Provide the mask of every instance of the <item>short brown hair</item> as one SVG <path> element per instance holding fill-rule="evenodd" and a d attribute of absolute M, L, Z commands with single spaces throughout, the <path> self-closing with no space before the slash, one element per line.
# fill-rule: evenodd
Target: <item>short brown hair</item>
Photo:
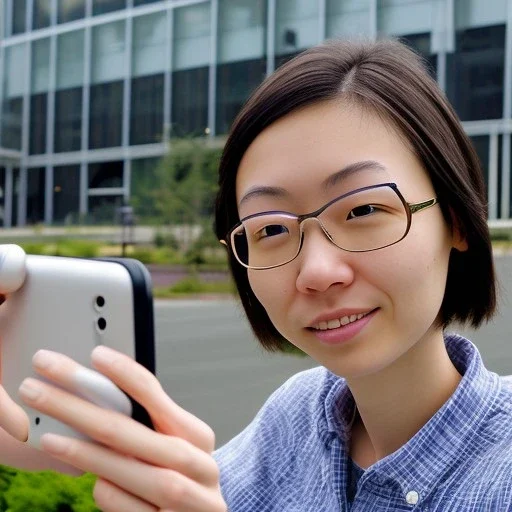
<path fill-rule="evenodd" d="M 264 129 L 285 115 L 307 105 L 336 98 L 348 99 L 390 120 L 412 148 L 432 180 L 445 219 L 452 230 L 455 223 L 469 245 L 466 252 L 451 251 L 445 294 L 440 313 L 443 328 L 453 321 L 470 324 L 474 327 L 491 318 L 496 308 L 496 285 L 491 243 L 488 227 L 485 187 L 478 157 L 456 114 L 428 72 L 422 59 L 399 41 L 357 42 L 336 40 L 326 42 L 302 53 L 284 65 L 262 83 L 246 103 L 234 122 L 222 155 L 219 171 L 219 190 L 216 203 L 215 226 L 217 237 L 222 240 L 230 229 L 239 221 L 235 190 L 237 170 L 247 148 Z M 243 305 L 253 330 L 263 346 L 270 351 L 282 348 L 282 338 L 251 289 L 246 271 L 230 252 L 229 263 Z"/>

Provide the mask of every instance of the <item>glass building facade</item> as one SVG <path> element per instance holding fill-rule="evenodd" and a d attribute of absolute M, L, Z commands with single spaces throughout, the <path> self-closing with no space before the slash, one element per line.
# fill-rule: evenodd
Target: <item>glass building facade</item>
<path fill-rule="evenodd" d="M 511 153 L 512 115 L 512 0 L 2 0 L 0 17 L 0 226 L 114 222 L 116 207 L 137 195 L 137 188 L 150 186 L 158 160 L 168 149 L 168 138 L 185 136 L 208 137 L 223 142 L 233 120 L 247 97 L 269 73 L 301 51 L 331 37 L 399 37 L 426 57 L 432 74 L 454 106 L 475 146 L 485 169 L 490 221 L 498 224 L 512 220 Z M 151 211 L 151 205 L 141 205 L 141 209 Z"/>

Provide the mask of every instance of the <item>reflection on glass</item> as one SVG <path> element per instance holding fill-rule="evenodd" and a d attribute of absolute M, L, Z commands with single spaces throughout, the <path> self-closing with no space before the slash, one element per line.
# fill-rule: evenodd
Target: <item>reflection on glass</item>
<path fill-rule="evenodd" d="M 33 29 L 37 29 L 44 28 L 50 26 L 51 20 L 51 0 L 34 0 L 33 9 L 33 16 L 32 25 Z"/>
<path fill-rule="evenodd" d="M 319 42 L 319 3 L 308 0 L 277 0 L 276 9 L 276 31 L 275 35 L 276 47 L 276 57 L 275 68 L 299 53 L 300 51 L 315 45 Z"/>
<path fill-rule="evenodd" d="M 208 97 L 209 67 L 202 67 L 191 69 L 178 71 L 174 71 L 172 75 L 172 86 L 173 96 L 171 116 L 172 122 L 171 136 L 181 137 L 189 134 L 199 136 L 205 134 L 208 122 Z"/>
<path fill-rule="evenodd" d="M 422 56 L 429 72 L 435 80 L 437 76 L 437 55 L 431 53 L 431 36 L 429 32 L 424 34 L 416 34 L 404 35 L 399 38 L 401 42 L 402 42 L 410 47 Z"/>
<path fill-rule="evenodd" d="M 103 188 L 122 187 L 123 183 L 123 168 L 124 166 L 122 161 L 111 161 L 107 162 L 103 162 L 89 165 L 88 172 L 88 180 L 89 188 Z"/>
<path fill-rule="evenodd" d="M 82 98 L 83 88 L 80 87 L 61 90 L 57 90 L 55 94 L 55 120 L 54 143 L 54 152 L 77 151 L 81 149 L 82 117 Z"/>
<path fill-rule="evenodd" d="M 85 0 L 58 0 L 57 21 L 59 24 L 81 19 L 85 17 Z"/>
<path fill-rule="evenodd" d="M 79 86 L 83 84 L 84 70 L 84 30 L 79 30 L 60 34 L 57 38 L 57 88 L 62 89 Z"/>
<path fill-rule="evenodd" d="M 232 122 L 240 110 L 249 95 L 264 79 L 266 72 L 266 59 L 256 59 L 256 60 L 232 63 L 219 65 L 217 69 L 217 102 L 216 106 L 217 134 L 224 134 L 228 132 Z"/>
<path fill-rule="evenodd" d="M 6 170 L 4 166 L 0 166 L 0 226 L 5 226 L 5 188 Z"/>
<path fill-rule="evenodd" d="M 111 225 L 117 223 L 117 209 L 123 205 L 123 196 L 117 195 L 109 195 L 107 196 L 89 196 L 87 222 L 93 224 L 102 224 Z"/>
<path fill-rule="evenodd" d="M 123 88 L 123 81 L 107 83 L 90 86 L 90 111 L 89 134 L 89 149 L 95 149 L 109 147 L 120 146 L 122 142 Z"/>
<path fill-rule="evenodd" d="M 18 207 L 20 200 L 21 187 L 20 185 L 21 177 L 19 168 L 13 168 L 12 176 L 13 182 L 12 212 L 11 221 L 12 226 L 18 225 L 19 216 L 18 213 Z"/>
<path fill-rule="evenodd" d="M 171 118 L 172 122 L 171 135 L 179 137 L 189 134 L 198 135 L 204 135 L 207 126 L 208 110 L 208 102 L 210 27 L 210 5 L 205 3 L 179 8 L 174 11 L 172 94 Z"/>
<path fill-rule="evenodd" d="M 28 174 L 27 193 L 27 200 L 26 221 L 28 225 L 38 224 L 44 222 L 45 214 L 45 182 L 46 170 L 43 166 L 39 168 L 31 168 L 27 170 Z"/>
<path fill-rule="evenodd" d="M 53 223 L 66 225 L 77 224 L 79 221 L 79 207 L 80 185 L 80 165 L 71 165 L 69 166 L 59 166 L 54 168 L 53 173 Z"/>
<path fill-rule="evenodd" d="M 456 51 L 452 54 L 448 54 L 447 65 L 447 95 L 462 120 L 500 119 L 503 114 L 504 47 L 505 43 L 505 25 L 496 25 L 456 31 Z"/>
<path fill-rule="evenodd" d="M 93 0 L 93 15 L 105 14 L 106 13 L 126 8 L 126 0 Z"/>
<path fill-rule="evenodd" d="M 134 6 L 145 5 L 145 4 L 154 3 L 160 0 L 134 0 Z"/>
<path fill-rule="evenodd" d="M 370 29 L 370 0 L 327 0 L 326 7 L 326 34 L 328 38 L 354 36 L 365 36 L 369 35 Z"/>
<path fill-rule="evenodd" d="M 217 79 L 216 117 L 217 121 L 216 132 L 220 134 L 227 132 L 234 118 L 249 95 L 262 81 L 266 73 L 265 45 L 266 37 L 266 3 L 262 0 L 219 0 L 219 39 Z"/>
<path fill-rule="evenodd" d="M 25 66 L 18 64 L 26 61 L 27 47 L 25 43 L 15 45 L 5 48 L 5 53 L 3 75 L 3 94 L 1 114 L 0 119 L 2 134 L 2 146 L 11 149 L 21 149 L 23 96 L 27 88 L 27 83 L 25 75 Z"/>
<path fill-rule="evenodd" d="M 46 139 L 47 97 L 47 93 L 38 93 L 40 94 L 35 94 L 30 97 L 30 113 L 29 136 L 29 154 L 41 154 L 46 153 Z"/>
<path fill-rule="evenodd" d="M 16 0 L 12 2 L 12 34 L 17 34 L 25 32 L 26 28 L 26 0 Z"/>
<path fill-rule="evenodd" d="M 93 27 L 92 38 L 92 58 L 91 62 L 92 66 L 92 83 L 98 83 L 112 81 L 118 79 L 123 78 L 125 73 L 125 52 L 126 48 L 125 39 L 125 21 L 118 21 Z"/>
<path fill-rule="evenodd" d="M 162 74 L 133 78 L 131 86 L 131 108 L 130 131 L 130 144 L 141 144 L 162 142 L 163 136 L 163 112 L 164 74 Z"/>

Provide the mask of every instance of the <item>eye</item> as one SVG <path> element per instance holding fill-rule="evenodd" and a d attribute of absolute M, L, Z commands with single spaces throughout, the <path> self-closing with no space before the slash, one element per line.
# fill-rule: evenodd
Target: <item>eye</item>
<path fill-rule="evenodd" d="M 368 204 L 364 205 L 362 205 L 352 209 L 352 210 L 348 213 L 347 220 L 366 216 L 370 215 L 376 212 L 378 210 L 375 206 Z"/>
<path fill-rule="evenodd" d="M 273 224 L 264 227 L 257 232 L 258 239 L 262 239 L 272 237 L 279 235 L 285 234 L 289 232 L 288 228 L 286 226 L 278 224 Z"/>

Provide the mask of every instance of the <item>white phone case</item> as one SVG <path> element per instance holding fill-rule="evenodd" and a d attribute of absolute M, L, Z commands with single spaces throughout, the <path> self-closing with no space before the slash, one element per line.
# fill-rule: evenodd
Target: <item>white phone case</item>
<path fill-rule="evenodd" d="M 141 263 L 135 260 L 96 260 L 28 255 L 26 261 L 27 273 L 23 287 L 9 295 L 5 303 L 0 306 L 1 365 L 2 383 L 8 393 L 27 412 L 30 422 L 29 444 L 38 447 L 41 435 L 46 432 L 77 437 L 82 437 L 71 428 L 26 406 L 19 397 L 18 390 L 21 383 L 28 376 L 37 376 L 32 368 L 32 356 L 41 348 L 63 353 L 90 369 L 90 353 L 96 345 L 105 345 L 127 354 L 154 373 L 155 369 L 154 329 L 153 306 L 149 273 Z M 151 423 L 145 410 L 131 399 L 132 405 L 132 417 L 150 427 Z"/>

